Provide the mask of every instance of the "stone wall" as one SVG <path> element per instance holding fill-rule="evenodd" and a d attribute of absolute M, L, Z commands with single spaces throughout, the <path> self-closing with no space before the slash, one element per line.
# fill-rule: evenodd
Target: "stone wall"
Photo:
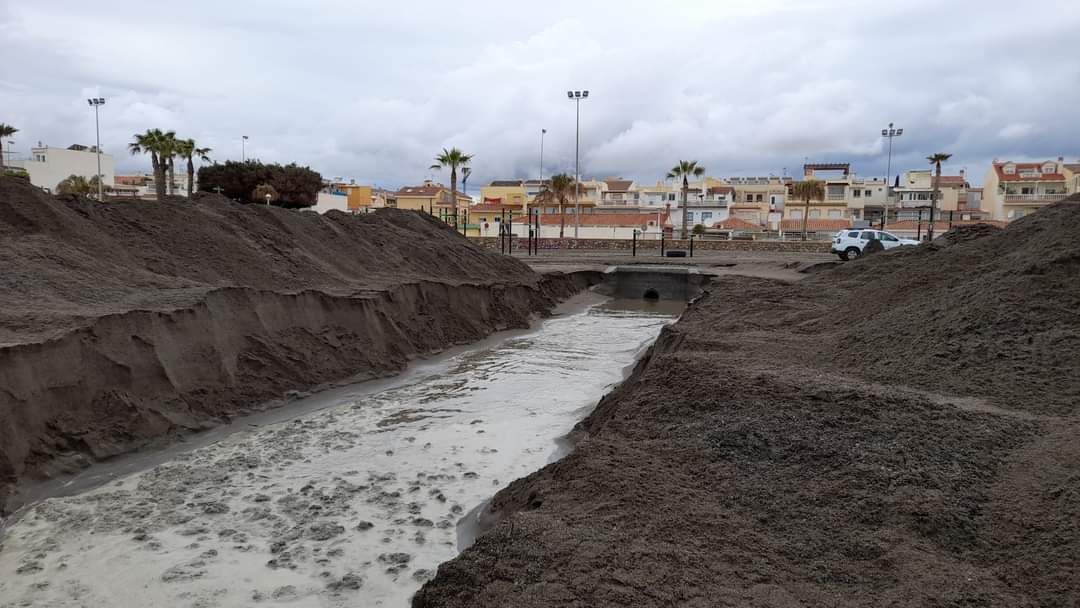
<path fill-rule="evenodd" d="M 694 251 L 760 251 L 793 252 L 828 253 L 830 245 L 829 241 L 727 240 L 700 240 L 694 239 Z M 603 251 L 632 250 L 632 241 L 628 239 L 604 239 L 540 238 L 539 243 L 540 251 L 579 250 Z M 468 237 L 472 242 L 492 250 L 500 250 L 500 239 L 496 237 Z M 665 249 L 689 249 L 689 240 L 675 239 L 666 239 L 664 243 Z M 659 250 L 660 240 L 639 240 L 636 245 L 639 251 Z M 526 251 L 528 246 L 526 238 L 514 237 L 514 251 Z"/>

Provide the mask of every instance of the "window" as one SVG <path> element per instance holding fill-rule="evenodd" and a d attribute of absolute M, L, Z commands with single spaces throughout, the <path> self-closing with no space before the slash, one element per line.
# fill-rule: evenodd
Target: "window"
<path fill-rule="evenodd" d="M 880 233 L 881 240 L 891 242 L 898 242 L 897 237 L 887 233 Z"/>
<path fill-rule="evenodd" d="M 687 212 L 687 222 L 692 223 L 694 220 L 694 213 L 692 212 Z"/>
<path fill-rule="evenodd" d="M 667 200 L 670 201 L 675 201 L 675 194 L 673 193 L 669 193 L 667 196 Z"/>
<path fill-rule="evenodd" d="M 853 191 L 853 197 L 856 198 L 860 198 L 861 196 L 861 190 L 856 189 L 856 190 Z"/>
<path fill-rule="evenodd" d="M 791 219 L 793 219 L 797 220 L 802 219 L 804 213 L 800 210 L 793 210 L 791 213 Z"/>
<path fill-rule="evenodd" d="M 1004 168 L 1004 173 L 1007 174 L 1014 174 L 1016 170 L 1016 169 L 1015 165 L 1010 164 L 1006 164 Z"/>
<path fill-rule="evenodd" d="M 550 214 L 557 214 L 558 212 L 558 208 L 556 207 L 547 207 L 545 213 Z"/>
<path fill-rule="evenodd" d="M 701 212 L 700 219 L 702 223 L 709 221 L 712 219 L 712 212 Z"/>
<path fill-rule="evenodd" d="M 757 194 L 756 197 L 756 201 L 759 202 L 763 202 L 763 194 Z"/>
<path fill-rule="evenodd" d="M 828 211 L 828 217 L 831 219 L 842 219 L 842 211 L 835 209 Z"/>
<path fill-rule="evenodd" d="M 818 209 L 814 209 L 810 210 L 809 218 L 812 219 L 819 219 L 820 217 L 821 211 Z"/>
<path fill-rule="evenodd" d="M 876 240 L 877 238 L 876 233 L 872 231 L 865 231 L 861 233 L 860 238 L 863 240 Z"/>
<path fill-rule="evenodd" d="M 747 193 L 746 196 L 746 202 L 753 202 L 753 194 L 749 193 Z"/>
<path fill-rule="evenodd" d="M 855 231 L 856 232 L 851 232 L 847 233 L 847 237 L 852 238 L 859 238 L 859 232 Z"/>
<path fill-rule="evenodd" d="M 871 197 L 872 195 L 872 191 L 868 189 L 864 191 L 864 193 L 866 197 Z"/>

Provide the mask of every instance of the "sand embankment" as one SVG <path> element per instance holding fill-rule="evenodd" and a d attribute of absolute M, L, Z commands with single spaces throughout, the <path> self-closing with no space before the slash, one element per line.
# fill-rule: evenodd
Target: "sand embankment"
<path fill-rule="evenodd" d="M 674 326 L 668 327 L 628 381 L 605 398 L 581 426 L 587 437 L 570 456 L 504 488 L 491 503 L 500 522 L 460 556 L 444 565 L 414 599 L 414 607 L 503 606 L 1075 606 L 1080 600 L 1080 410 L 1080 197 L 1015 222 L 1003 231 L 965 229 L 929 245 L 871 256 L 792 284 L 745 277 L 722 277 Z"/>
<path fill-rule="evenodd" d="M 478 339 L 499 329 L 521 327 L 582 286 L 583 277 L 537 274 L 515 259 L 479 249 L 430 216 L 390 210 L 360 217 L 334 213 L 323 216 L 255 205 L 238 205 L 212 195 L 189 201 L 96 203 L 83 198 L 49 196 L 18 179 L 0 178 L 0 460 L 0 514 L 7 494 L 18 479 L 56 474 L 178 434 L 207 427 L 287 398 L 287 393 L 358 377 L 384 376 L 401 370 L 411 358 Z"/>

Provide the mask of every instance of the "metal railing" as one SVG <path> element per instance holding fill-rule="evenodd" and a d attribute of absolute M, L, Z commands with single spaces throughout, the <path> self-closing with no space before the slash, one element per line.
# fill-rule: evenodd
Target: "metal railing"
<path fill-rule="evenodd" d="M 1005 203 L 1049 203 L 1056 202 L 1066 197 L 1067 193 L 1041 193 L 1037 194 L 1005 194 Z"/>

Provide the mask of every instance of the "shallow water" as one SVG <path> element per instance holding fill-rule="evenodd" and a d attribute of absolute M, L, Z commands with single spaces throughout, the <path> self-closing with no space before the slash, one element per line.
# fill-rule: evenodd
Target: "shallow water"
<path fill-rule="evenodd" d="M 556 452 L 556 442 L 617 382 L 644 347 L 681 311 L 681 304 L 610 301 L 542 322 L 537 328 L 415 368 L 390 387 L 376 392 L 336 390 L 309 399 L 320 407 L 301 416 L 233 434 L 97 488 L 36 503 L 7 530 L 0 546 L 0 606 L 234 606 L 266 604 L 297 606 L 403 606 L 439 564 L 457 555 L 458 525 L 464 514 L 514 479 L 544 466 Z"/>

